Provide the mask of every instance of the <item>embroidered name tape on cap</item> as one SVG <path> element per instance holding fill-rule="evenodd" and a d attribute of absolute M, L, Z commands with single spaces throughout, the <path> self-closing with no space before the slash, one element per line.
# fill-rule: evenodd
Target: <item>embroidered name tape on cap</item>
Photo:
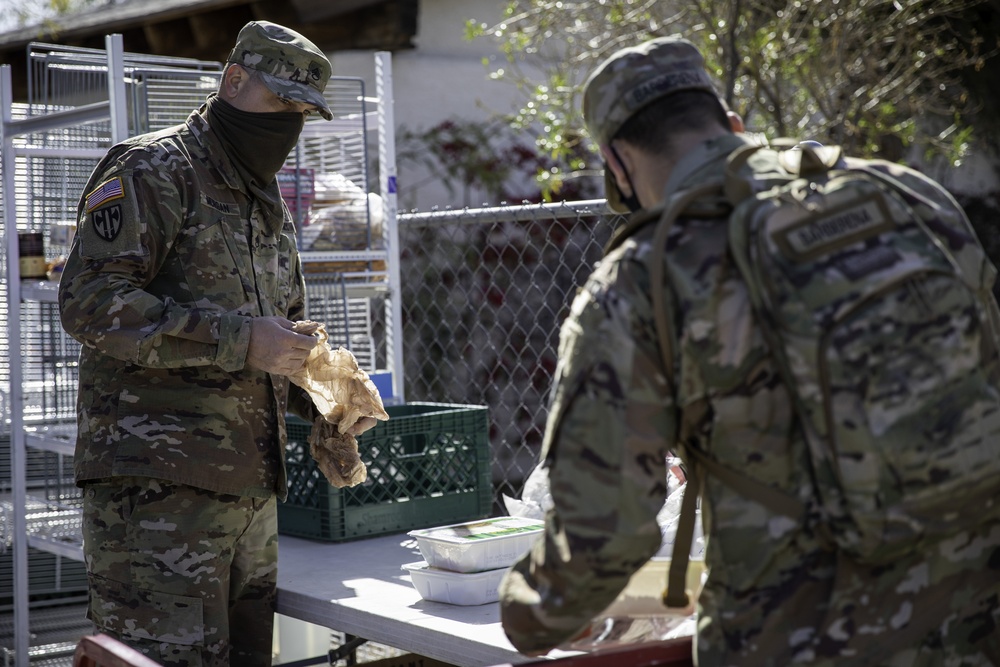
<path fill-rule="evenodd" d="M 126 197 L 125 195 L 122 181 L 120 177 L 114 177 L 103 183 L 86 196 L 85 207 L 85 212 L 89 213 L 107 202 Z"/>

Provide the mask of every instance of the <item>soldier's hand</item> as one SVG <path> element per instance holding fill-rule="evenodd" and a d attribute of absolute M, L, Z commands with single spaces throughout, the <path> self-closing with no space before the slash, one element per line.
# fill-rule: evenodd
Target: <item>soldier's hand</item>
<path fill-rule="evenodd" d="M 315 336 L 296 333 L 292 329 L 294 323 L 282 317 L 259 317 L 252 320 L 251 333 L 247 356 L 247 364 L 269 373 L 281 375 L 293 374 L 301 370 L 310 352 L 319 341 Z"/>

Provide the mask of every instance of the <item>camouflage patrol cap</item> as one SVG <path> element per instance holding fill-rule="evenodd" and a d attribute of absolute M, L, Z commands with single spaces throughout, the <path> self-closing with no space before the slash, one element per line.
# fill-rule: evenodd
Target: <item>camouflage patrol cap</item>
<path fill-rule="evenodd" d="M 717 95 L 700 53 L 689 41 L 678 36 L 670 36 L 650 40 L 639 45 L 619 50 L 606 59 L 589 77 L 584 86 L 583 109 L 585 125 L 592 138 L 601 146 L 607 146 L 629 118 L 645 106 L 662 97 L 685 90 L 703 90 Z M 620 200 L 611 171 L 605 168 L 605 188 L 609 206 L 614 210 L 624 212 L 629 211 Z"/>
<path fill-rule="evenodd" d="M 236 44 L 226 61 L 257 71 L 267 88 L 280 97 L 315 105 L 326 120 L 332 120 L 332 114 L 323 93 L 331 74 L 331 64 L 322 51 L 308 39 L 293 30 L 268 21 L 251 21 L 242 28 L 237 38 Z"/>

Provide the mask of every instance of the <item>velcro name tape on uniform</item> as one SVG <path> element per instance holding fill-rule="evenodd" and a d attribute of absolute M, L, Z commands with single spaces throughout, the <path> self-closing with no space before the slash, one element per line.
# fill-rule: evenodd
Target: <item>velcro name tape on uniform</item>
<path fill-rule="evenodd" d="M 841 249 L 848 245 L 885 232 L 895 224 L 882 196 L 875 195 L 866 198 L 847 208 L 843 207 L 826 212 L 821 216 L 814 215 L 806 208 L 801 209 L 805 212 L 801 219 L 774 231 L 775 241 L 789 257 L 796 261 L 807 261 Z"/>
<path fill-rule="evenodd" d="M 89 213 L 93 211 L 97 208 L 111 201 L 125 197 L 123 182 L 120 177 L 114 177 L 98 185 L 93 191 L 86 195 L 85 208 L 85 212 Z"/>

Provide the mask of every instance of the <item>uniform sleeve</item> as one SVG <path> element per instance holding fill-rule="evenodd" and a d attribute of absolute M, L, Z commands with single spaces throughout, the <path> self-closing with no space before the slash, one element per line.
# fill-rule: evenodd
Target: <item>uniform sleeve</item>
<path fill-rule="evenodd" d="M 635 262 L 616 261 L 614 253 L 607 258 L 575 300 L 561 332 L 557 377 L 542 453 L 548 467 L 554 508 L 546 515 L 544 537 L 507 572 L 500 589 L 502 624 L 513 645 L 523 652 L 535 653 L 556 647 L 577 634 L 622 591 L 630 576 L 658 550 L 662 539 L 656 516 L 666 497 L 665 459 L 675 419 L 673 397 L 662 369 L 641 265 Z"/>
<path fill-rule="evenodd" d="M 78 230 L 61 279 L 59 291 L 60 314 L 64 329 L 79 342 L 108 356 L 146 367 L 169 368 L 215 365 L 229 371 L 243 368 L 250 337 L 250 318 L 240 313 L 225 311 L 215 303 L 181 302 L 165 294 L 149 290 L 172 245 L 183 229 L 187 213 L 194 204 L 190 172 L 176 156 L 172 163 L 148 149 L 133 148 L 119 158 L 109 157 L 98 167 L 85 192 L 78 211 Z"/>

